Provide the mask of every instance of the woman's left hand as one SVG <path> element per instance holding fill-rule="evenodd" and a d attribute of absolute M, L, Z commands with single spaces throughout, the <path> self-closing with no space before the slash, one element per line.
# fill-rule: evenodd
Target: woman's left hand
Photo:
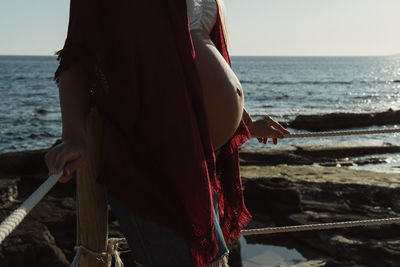
<path fill-rule="evenodd" d="M 278 141 L 276 140 L 279 138 L 283 138 L 285 133 L 286 134 L 290 134 L 291 133 L 287 130 L 277 122 L 269 117 L 270 116 L 265 116 L 264 118 L 256 120 L 251 123 L 251 127 L 249 127 L 249 129 L 251 136 L 257 138 L 260 143 L 262 143 L 266 144 L 268 140 L 268 138 L 272 138 L 273 139 L 273 143 L 276 145 Z"/>

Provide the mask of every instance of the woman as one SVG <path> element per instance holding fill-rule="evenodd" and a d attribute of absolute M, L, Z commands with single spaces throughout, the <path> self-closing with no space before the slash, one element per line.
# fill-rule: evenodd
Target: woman
<path fill-rule="evenodd" d="M 106 1 L 87 0 L 83 1 L 71 0 L 70 18 L 68 34 L 64 47 L 59 53 L 60 65 L 55 75 L 59 86 L 63 128 L 63 142 L 47 153 L 46 161 L 51 174 L 64 171 L 60 181 L 65 182 L 71 178 L 73 172 L 86 163 L 86 116 L 90 107 L 95 106 L 100 112 L 103 122 L 102 160 L 99 181 L 106 185 L 110 198 L 110 202 L 138 262 L 147 266 L 202 266 L 219 261 L 226 255 L 228 243 L 240 235 L 240 229 L 252 218 L 244 206 L 239 172 L 238 147 L 250 137 L 255 137 L 266 144 L 268 138 L 273 138 L 275 144 L 288 131 L 268 117 L 254 121 L 243 108 L 243 93 L 239 82 L 231 69 L 225 42 L 221 17 L 222 1 L 207 0 L 199 1 L 187 0 L 121 1 L 116 5 L 111 5 Z"/>

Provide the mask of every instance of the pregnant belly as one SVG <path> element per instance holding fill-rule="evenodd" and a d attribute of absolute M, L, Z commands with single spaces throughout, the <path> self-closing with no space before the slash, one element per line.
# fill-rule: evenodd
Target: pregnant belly
<path fill-rule="evenodd" d="M 203 90 L 203 95 L 210 133 L 214 149 L 218 149 L 228 141 L 233 135 L 239 125 L 243 111 L 243 97 L 242 88 L 238 79 L 212 42 L 208 36 L 199 31 L 192 31 L 192 38 L 195 50 L 196 56 L 195 62 L 199 75 Z"/>

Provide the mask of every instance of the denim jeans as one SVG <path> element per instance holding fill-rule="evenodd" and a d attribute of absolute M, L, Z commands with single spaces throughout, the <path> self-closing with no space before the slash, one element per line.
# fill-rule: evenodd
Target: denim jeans
<path fill-rule="evenodd" d="M 118 200 L 108 195 L 108 201 L 111 207 L 113 213 L 119 222 L 120 227 L 127 240 L 136 262 L 148 267 L 187 267 L 192 266 L 188 248 L 183 239 L 177 236 L 170 230 L 162 226 L 145 220 L 134 214 L 128 209 Z M 215 197 L 213 197 L 214 207 L 215 228 L 214 229 L 219 249 L 215 258 L 211 263 L 219 260 L 229 252 L 224 240 L 220 225 L 219 227 L 218 205 Z"/>

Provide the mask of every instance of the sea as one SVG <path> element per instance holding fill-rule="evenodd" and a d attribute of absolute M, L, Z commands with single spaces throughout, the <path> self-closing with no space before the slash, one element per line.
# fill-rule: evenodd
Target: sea
<path fill-rule="evenodd" d="M 369 113 L 400 109 L 400 56 L 358 57 L 260 57 L 232 56 L 232 67 L 241 82 L 245 95 L 245 108 L 256 118 L 267 114 L 278 121 L 289 121 L 302 114 L 325 114 L 337 112 L 356 113 Z M 61 119 L 57 87 L 53 79 L 58 63 L 55 56 L 0 56 L 0 153 L 22 150 L 47 148 L 61 137 Z M 278 146 L 259 144 L 256 139 L 247 141 L 244 147 L 264 147 L 268 149 L 283 149 L 293 146 L 321 145 L 336 146 L 380 145 L 384 143 L 400 145 L 399 133 L 363 136 L 326 138 L 289 139 L 280 140 Z M 400 155 L 384 155 L 387 163 L 361 167 L 386 172 L 400 172 Z M 400 125 L 366 127 L 362 129 L 380 129 L 400 127 Z M 290 129 L 293 133 L 306 132 Z"/>

